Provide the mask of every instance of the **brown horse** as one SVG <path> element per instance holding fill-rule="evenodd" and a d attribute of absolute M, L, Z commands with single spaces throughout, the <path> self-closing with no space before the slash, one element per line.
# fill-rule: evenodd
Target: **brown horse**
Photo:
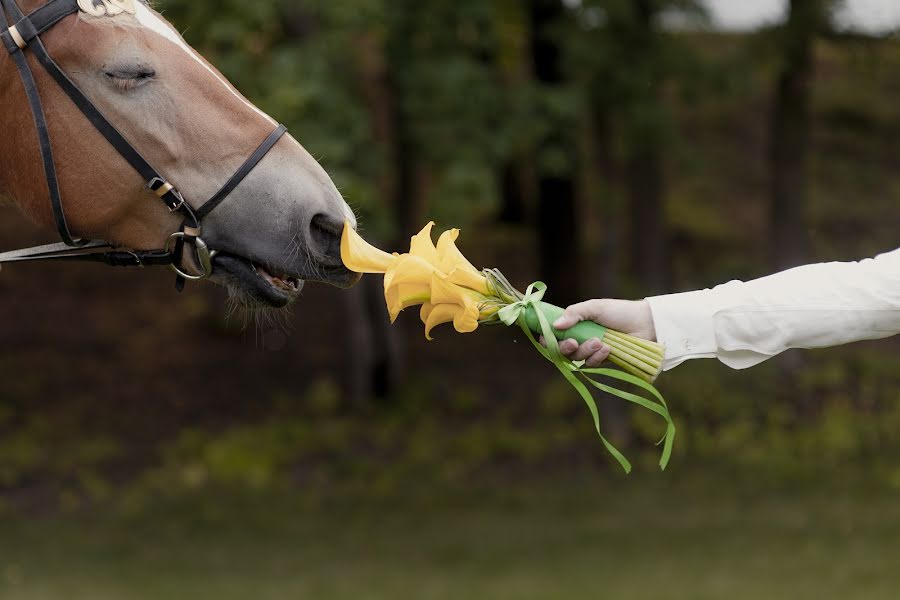
<path fill-rule="evenodd" d="M 181 191 L 189 205 L 196 207 L 212 196 L 275 127 L 277 123 L 244 98 L 219 72 L 193 50 L 164 18 L 142 1 L 128 0 L 129 11 L 118 10 L 123 0 L 87 0 L 78 4 L 94 8 L 67 16 L 41 37 L 50 54 L 81 90 L 138 151 Z M 244 304 L 284 306 L 297 299 L 304 280 L 316 280 L 347 287 L 358 278 L 345 269 L 339 258 L 339 238 L 343 222 L 356 220 L 325 171 L 296 140 L 286 134 L 203 224 L 203 239 L 217 251 L 210 280 L 228 287 L 235 299 Z M 44 105 L 66 218 L 73 234 L 88 239 L 101 239 L 134 249 L 159 249 L 179 226 L 180 218 L 166 209 L 138 175 L 89 122 L 30 54 L 26 52 Z M 0 52 L 0 129 L 5 133 L 0 158 L 0 197 L 13 202 L 38 223 L 50 225 L 53 220 L 34 121 L 14 63 L 6 52 Z M 41 6 L 45 0 L 18 0 L 25 14 Z M 189 257 L 181 267 L 191 270 Z"/>

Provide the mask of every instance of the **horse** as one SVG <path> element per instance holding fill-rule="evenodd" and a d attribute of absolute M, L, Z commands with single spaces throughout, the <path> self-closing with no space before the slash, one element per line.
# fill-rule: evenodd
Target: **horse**
<path fill-rule="evenodd" d="M 40 225 L 59 227 L 62 237 L 103 240 L 137 259 L 154 249 L 168 248 L 173 237 L 196 244 L 197 250 L 174 254 L 174 269 L 189 279 L 205 278 L 228 289 L 232 299 L 245 306 L 284 307 L 298 299 L 305 281 L 318 281 L 342 287 L 352 286 L 360 277 L 346 269 L 340 259 L 340 237 L 345 221 L 356 227 L 355 216 L 324 169 L 296 139 L 277 126 L 277 122 L 245 98 L 216 68 L 188 45 L 176 29 L 145 0 L 76 0 L 69 0 L 69 12 L 32 40 L 23 39 L 28 26 L 20 17 L 55 10 L 54 0 L 1 0 L 10 31 L 4 33 L 8 53 L 0 50 L 0 131 L 4 132 L 0 161 L 0 196 Z M 115 147 L 66 91 L 40 61 L 39 41 L 84 97 L 123 138 Z M 13 57 L 18 46 L 32 73 L 45 117 L 49 149 L 42 147 L 34 113 Z M 164 176 L 148 182 L 125 157 L 122 145 L 131 147 Z M 184 215 L 198 213 L 205 198 L 218 197 L 215 209 L 195 227 Z M 54 169 L 61 204 L 54 213 L 50 167 Z M 200 243 L 214 251 L 205 253 L 207 273 L 203 271 Z M 50 166 L 45 159 L 52 149 Z"/>

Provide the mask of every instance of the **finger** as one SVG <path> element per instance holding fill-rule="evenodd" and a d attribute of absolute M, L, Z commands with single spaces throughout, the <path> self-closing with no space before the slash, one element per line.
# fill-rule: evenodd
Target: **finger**
<path fill-rule="evenodd" d="M 607 346 L 603 346 L 602 348 L 586 359 L 585 366 L 589 368 L 595 368 L 599 367 L 608 359 L 611 349 Z"/>
<path fill-rule="evenodd" d="M 587 359 L 602 349 L 603 345 L 598 339 L 592 339 L 582 344 L 572 356 L 572 360 L 578 361 Z"/>
<path fill-rule="evenodd" d="M 559 343 L 560 352 L 565 356 L 571 358 L 572 355 L 579 349 L 579 345 L 577 341 L 573 339 L 568 339 L 563 341 Z"/>

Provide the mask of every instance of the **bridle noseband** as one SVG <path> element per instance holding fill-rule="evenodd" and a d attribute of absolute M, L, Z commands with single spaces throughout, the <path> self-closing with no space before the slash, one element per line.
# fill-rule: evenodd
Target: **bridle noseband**
<path fill-rule="evenodd" d="M 102 262 L 112 266 L 142 267 L 163 265 L 172 268 L 178 275 L 178 288 L 182 288 L 185 280 L 203 280 L 212 274 L 212 261 L 215 255 L 202 238 L 202 220 L 225 200 L 269 152 L 287 131 L 285 125 L 279 125 L 214 196 L 196 209 L 190 206 L 176 187 L 158 172 L 97 108 L 49 55 L 39 36 L 68 16 L 79 11 L 79 0 L 52 0 L 25 16 L 15 0 L 0 0 L 0 40 L 13 58 L 23 83 L 37 131 L 51 206 L 57 230 L 63 243 L 21 250 L 0 254 L 0 263 L 46 260 L 58 260 Z M 113 147 L 146 181 L 146 189 L 158 197 L 171 211 L 180 213 L 184 218 L 181 229 L 170 236 L 163 250 L 135 251 L 119 248 L 108 242 L 77 240 L 73 237 L 66 222 L 45 114 L 34 76 L 24 54 L 29 49 L 82 113 Z M 199 276 L 182 271 L 181 264 L 185 246 L 191 246 L 202 272 Z M 117 5 L 130 6 L 131 0 L 118 0 Z"/>

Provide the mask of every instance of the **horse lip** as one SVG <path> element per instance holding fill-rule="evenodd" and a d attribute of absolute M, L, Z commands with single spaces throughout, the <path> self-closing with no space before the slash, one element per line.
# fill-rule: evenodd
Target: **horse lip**
<path fill-rule="evenodd" d="M 277 287 L 263 277 L 252 260 L 237 255 L 221 252 L 214 259 L 214 266 L 213 277 L 226 284 L 234 284 L 241 290 L 246 297 L 258 303 L 280 308 L 287 306 L 299 297 L 303 287 L 303 279 L 297 278 L 298 284 L 295 290 L 287 290 Z"/>
<path fill-rule="evenodd" d="M 314 281 L 328 284 L 343 288 L 349 288 L 359 281 L 361 275 L 351 271 L 341 262 L 332 262 L 326 263 L 319 261 L 314 263 L 305 265 L 300 276 L 307 281 Z"/>

